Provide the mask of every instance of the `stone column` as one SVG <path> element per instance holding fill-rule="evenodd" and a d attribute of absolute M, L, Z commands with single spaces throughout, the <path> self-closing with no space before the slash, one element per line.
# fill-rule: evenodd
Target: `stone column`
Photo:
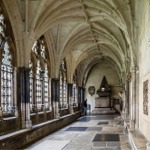
<path fill-rule="evenodd" d="M 59 79 L 53 78 L 51 81 L 51 93 L 53 105 L 54 109 L 53 108 L 54 112 L 54 118 L 59 119 L 60 118 L 59 105 Z"/>
<path fill-rule="evenodd" d="M 136 69 L 136 84 L 135 82 L 136 86 L 136 103 L 135 108 L 136 106 L 135 110 L 136 108 L 136 112 L 135 115 L 136 115 L 135 118 L 135 126 L 138 130 L 139 128 L 139 71 L 140 70 Z"/>
<path fill-rule="evenodd" d="M 83 102 L 85 98 L 85 90 L 82 86 L 81 88 L 81 114 L 82 112 L 83 106 Z"/>
<path fill-rule="evenodd" d="M 130 88 L 130 84 L 128 80 L 126 83 L 126 89 L 125 96 L 126 94 L 125 103 L 125 118 L 128 118 L 129 116 L 130 111 L 128 110 L 130 110 L 129 107 L 129 102 Z"/>
<path fill-rule="evenodd" d="M 82 107 L 81 106 L 82 98 L 81 100 L 82 91 L 82 87 L 78 87 L 78 110 L 81 110 Z"/>
<path fill-rule="evenodd" d="M 30 109 L 29 94 L 29 69 L 24 67 L 19 67 L 17 72 L 18 78 L 18 87 L 17 85 L 18 89 L 17 88 L 18 92 L 18 99 L 22 100 L 21 101 L 21 102 L 20 106 L 21 112 L 22 128 L 30 128 L 32 127 L 32 123 L 30 119 Z"/>
<path fill-rule="evenodd" d="M 72 94 L 73 90 L 72 92 L 73 84 L 72 83 L 68 83 L 68 93 L 69 107 L 69 111 L 72 115 L 74 113 L 73 106 L 73 95 Z"/>
<path fill-rule="evenodd" d="M 136 111 L 135 107 L 136 103 L 136 79 L 135 68 L 133 68 L 132 73 L 132 77 L 131 88 L 132 92 L 131 95 L 132 93 L 131 98 L 131 103 L 130 107 L 131 111 L 130 109 L 131 113 L 131 117 L 130 115 L 131 122 L 130 120 L 130 126 L 132 129 L 135 128 L 135 115 Z"/>
<path fill-rule="evenodd" d="M 85 90 L 82 86 L 81 89 L 81 102 L 82 104 L 85 98 Z"/>

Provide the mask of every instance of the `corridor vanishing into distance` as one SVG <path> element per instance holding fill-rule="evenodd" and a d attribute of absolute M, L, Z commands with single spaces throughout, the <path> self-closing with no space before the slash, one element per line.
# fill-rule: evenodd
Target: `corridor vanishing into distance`
<path fill-rule="evenodd" d="M 125 129 L 123 123 L 124 125 L 124 123 L 120 116 L 116 115 L 88 115 L 90 116 L 85 116 L 81 117 L 75 122 L 65 127 L 58 131 L 51 134 L 26 148 L 26 150 L 131 150 L 131 147 L 128 138 L 128 134 Z"/>
<path fill-rule="evenodd" d="M 0 0 L 0 150 L 14 150 L 18 149 L 45 150 L 118 150 L 150 150 L 150 46 L 150 0 Z M 89 115 L 83 116 L 87 109 Z"/>

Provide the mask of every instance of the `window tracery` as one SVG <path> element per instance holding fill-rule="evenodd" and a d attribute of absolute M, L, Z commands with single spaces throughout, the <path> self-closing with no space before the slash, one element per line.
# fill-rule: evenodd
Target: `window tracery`
<path fill-rule="evenodd" d="M 46 54 L 46 46 L 44 41 L 43 38 L 41 38 L 35 42 L 32 48 L 32 53 L 34 54 L 35 58 L 35 62 L 34 62 L 29 63 L 30 71 L 30 111 L 33 112 L 34 112 L 35 109 L 40 112 L 40 111 L 49 110 L 51 109 L 51 101 L 50 103 L 51 98 L 51 94 L 49 86 L 50 84 L 50 80 L 48 77 L 48 70 Z M 36 69 L 35 74 L 33 71 L 32 66 L 33 68 L 33 63 L 34 63 Z M 34 82 L 34 76 L 35 78 L 35 92 L 33 92 Z M 33 94 L 35 94 L 35 99 L 33 95 Z M 41 65 L 42 63 L 42 67 Z"/>
<path fill-rule="evenodd" d="M 14 68 L 12 64 L 12 62 L 11 47 L 8 41 L 9 37 L 5 35 L 6 25 L 4 21 L 5 18 L 3 14 L 1 12 L 0 17 L 0 45 L 2 52 L 1 69 L 1 103 L 1 108 L 4 116 L 11 116 L 15 115 L 15 108 L 14 93 Z"/>

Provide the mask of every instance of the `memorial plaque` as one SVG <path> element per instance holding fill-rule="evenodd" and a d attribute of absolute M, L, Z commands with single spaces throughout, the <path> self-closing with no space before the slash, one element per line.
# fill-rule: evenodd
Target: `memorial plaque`
<path fill-rule="evenodd" d="M 99 141 L 99 142 L 102 141 L 120 141 L 119 134 L 96 134 L 93 140 L 94 142 Z"/>
<path fill-rule="evenodd" d="M 108 125 L 109 122 L 107 121 L 103 122 L 100 122 L 96 125 Z"/>
<path fill-rule="evenodd" d="M 70 127 L 64 131 L 75 131 L 79 132 L 84 131 L 88 128 L 86 127 Z"/>

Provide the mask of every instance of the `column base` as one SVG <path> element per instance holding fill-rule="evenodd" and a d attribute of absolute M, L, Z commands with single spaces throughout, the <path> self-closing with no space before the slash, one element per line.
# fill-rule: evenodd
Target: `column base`
<path fill-rule="evenodd" d="M 147 145 L 147 150 L 150 150 L 150 142 L 147 142 L 146 147 Z"/>
<path fill-rule="evenodd" d="M 15 116 L 18 117 L 18 108 L 16 106 L 15 111 Z"/>
<path fill-rule="evenodd" d="M 70 114 L 74 114 L 74 110 L 72 108 L 70 111 Z"/>
<path fill-rule="evenodd" d="M 55 119 L 59 119 L 60 117 L 60 113 L 56 113 L 58 114 L 55 114 Z"/>
<path fill-rule="evenodd" d="M 127 116 L 124 110 L 123 112 L 122 110 L 121 115 L 123 119 L 127 119 Z"/>
<path fill-rule="evenodd" d="M 130 120 L 130 131 L 133 131 L 135 128 L 135 124 L 134 120 Z"/>
<path fill-rule="evenodd" d="M 70 114 L 73 114 L 74 112 L 73 108 L 73 104 L 70 104 L 69 106 L 69 110 Z"/>
<path fill-rule="evenodd" d="M 27 129 L 31 129 L 32 127 L 32 121 L 30 120 L 26 121 L 25 120 L 25 124 Z"/>

